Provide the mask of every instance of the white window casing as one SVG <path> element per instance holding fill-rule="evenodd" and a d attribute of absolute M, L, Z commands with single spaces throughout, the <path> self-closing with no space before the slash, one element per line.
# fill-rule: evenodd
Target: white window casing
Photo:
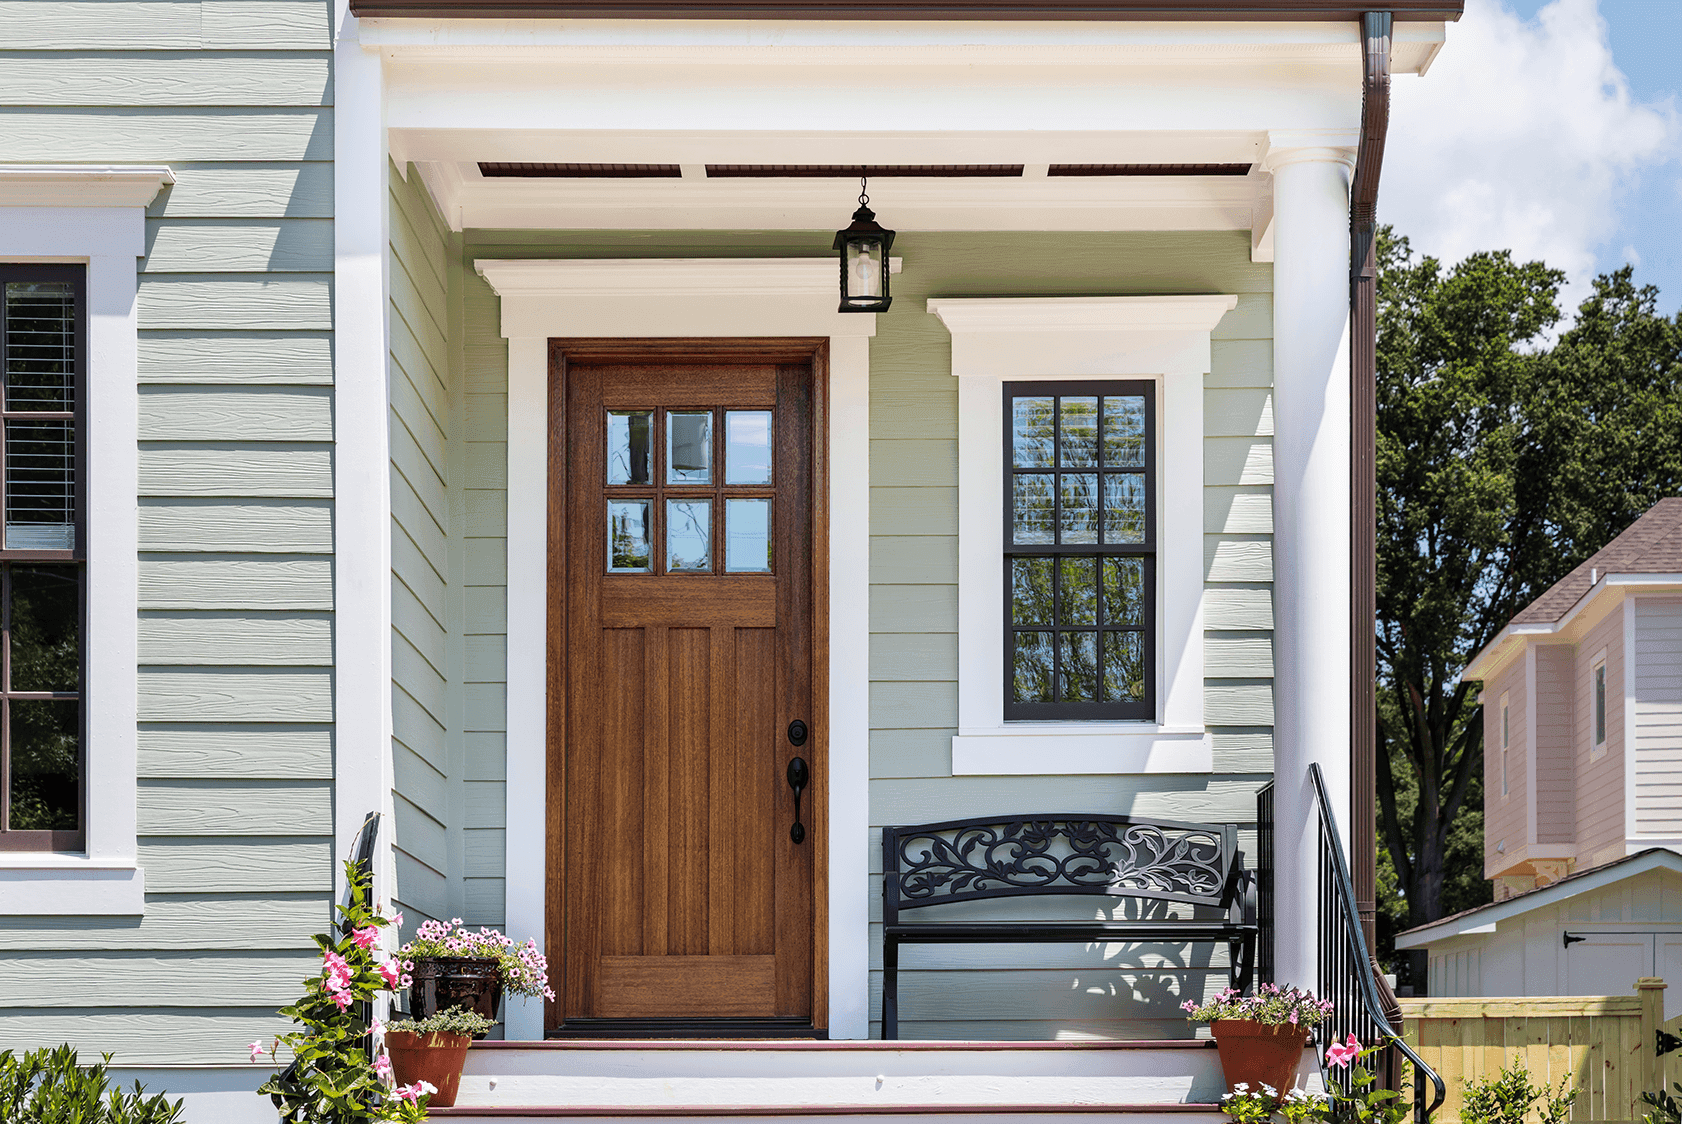
<path fill-rule="evenodd" d="M 827 337 L 829 341 L 828 461 L 829 559 L 828 989 L 831 1039 L 866 1038 L 869 1030 L 868 852 L 861 844 L 868 832 L 869 588 L 869 348 L 876 316 L 836 312 L 836 260 L 828 258 L 479 260 L 473 264 L 501 299 L 501 334 L 509 341 L 508 498 L 507 865 L 505 915 L 509 930 L 545 933 L 546 778 L 546 628 L 549 339 L 561 337 Z M 542 1039 L 541 1003 L 511 1004 L 505 1021 L 508 1039 Z"/>
<path fill-rule="evenodd" d="M 137 259 L 145 254 L 145 207 L 173 177 L 166 166 L 0 165 L 0 261 L 86 265 L 87 352 L 84 356 L 87 542 L 85 665 L 86 741 L 82 749 L 86 851 L 81 854 L 27 852 L 0 853 L 0 914 L 59 915 L 138 915 L 144 912 L 144 878 L 137 852 L 138 530 Z"/>
<path fill-rule="evenodd" d="M 1509 796 L 1508 752 L 1510 741 L 1510 726 L 1509 693 L 1503 692 L 1500 698 L 1500 755 L 1499 759 L 1500 771 L 1500 793 L 1502 800 Z"/>
<path fill-rule="evenodd" d="M 951 743 L 955 775 L 1189 773 L 1212 771 L 1212 741 L 1203 719 L 1203 399 L 1212 330 L 1238 300 L 1233 294 L 1113 297 L 929 299 L 926 310 L 939 317 L 952 336 L 951 372 L 959 381 L 959 728 Z M 1157 711 L 1155 721 L 1093 722 L 1005 722 L 1003 717 L 1004 577 L 1002 390 L 1005 381 L 1098 380 L 1151 378 L 1157 384 Z"/>
<path fill-rule="evenodd" d="M 1607 650 L 1603 649 L 1596 653 L 1590 662 L 1589 679 L 1589 705 L 1588 724 L 1591 758 L 1597 759 L 1605 754 L 1607 747 L 1607 732 L 1610 701 L 1607 697 Z M 1626 761 L 1626 770 L 1632 765 Z"/>

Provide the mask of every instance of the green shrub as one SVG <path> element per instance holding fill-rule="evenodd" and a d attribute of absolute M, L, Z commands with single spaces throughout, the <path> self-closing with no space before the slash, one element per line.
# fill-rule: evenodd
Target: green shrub
<path fill-rule="evenodd" d="M 1460 1118 L 1462 1124 L 1525 1124 L 1534 1106 L 1538 1110 L 1540 1124 L 1563 1124 L 1568 1119 L 1578 1091 L 1569 1088 L 1570 1076 L 1562 1077 L 1557 1089 L 1533 1084 L 1521 1058 L 1491 1077 L 1482 1077 L 1465 1082 Z"/>
<path fill-rule="evenodd" d="M 1655 1110 L 1642 1117 L 1646 1124 L 1682 1124 L 1682 1103 L 1661 1087 L 1658 1092 L 1643 1092 L 1640 1099 Z M 1678 1093 L 1682 1093 L 1682 1083 L 1676 1083 L 1674 1087 Z"/>
<path fill-rule="evenodd" d="M 104 1055 L 100 1064 L 79 1067 L 76 1051 L 68 1045 L 25 1052 L 20 1058 L 10 1050 L 0 1051 L 0 1120 L 12 1124 L 178 1124 L 182 1119 L 182 1100 L 171 1103 L 161 1094 L 148 1097 L 137 1080 L 131 1092 L 108 1087 L 107 1067 L 111 1055 Z"/>

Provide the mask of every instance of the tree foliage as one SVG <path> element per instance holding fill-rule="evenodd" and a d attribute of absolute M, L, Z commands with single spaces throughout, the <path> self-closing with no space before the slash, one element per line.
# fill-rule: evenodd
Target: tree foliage
<path fill-rule="evenodd" d="M 1506 252 L 1474 254 L 1451 268 L 1412 253 L 1407 240 L 1384 228 L 1379 239 L 1378 386 L 1378 704 L 1380 838 L 1396 892 L 1388 910 L 1401 925 L 1419 925 L 1488 898 L 1482 874 L 1479 800 L 1483 745 L 1477 685 L 1458 681 L 1469 658 L 1490 642 L 1513 615 L 1621 531 L 1658 499 L 1682 491 L 1682 318 L 1658 315 L 1656 288 L 1635 286 L 1630 268 L 1597 278 L 1574 323 L 1549 347 L 1545 334 L 1559 322 L 1558 295 L 1563 274 L 1538 262 L 1518 263 Z"/>

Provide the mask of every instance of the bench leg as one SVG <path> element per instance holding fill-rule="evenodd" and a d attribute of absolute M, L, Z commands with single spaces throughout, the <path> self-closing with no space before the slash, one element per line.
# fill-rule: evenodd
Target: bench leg
<path fill-rule="evenodd" d="M 899 948 L 897 941 L 886 938 L 883 947 L 883 963 L 884 971 L 882 1001 L 882 1037 L 885 1041 L 898 1039 L 897 993 Z"/>
<path fill-rule="evenodd" d="M 1229 957 L 1231 966 L 1229 970 L 1231 986 L 1241 994 L 1247 993 L 1253 981 L 1255 965 L 1256 945 L 1256 938 L 1252 933 L 1239 941 L 1229 941 Z"/>

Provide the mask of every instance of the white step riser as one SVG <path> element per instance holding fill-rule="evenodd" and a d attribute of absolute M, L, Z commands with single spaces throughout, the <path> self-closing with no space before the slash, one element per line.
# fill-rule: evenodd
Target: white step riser
<path fill-rule="evenodd" d="M 1002 1074 L 1026 1077 L 1182 1075 L 1220 1079 L 1220 1063 L 1216 1050 L 1200 1045 L 1121 1049 L 896 1049 L 887 1045 L 864 1049 L 630 1049 L 478 1047 L 469 1052 L 464 1073 L 487 1075 L 562 1075 L 570 1077 L 756 1077 L 773 1079 L 802 1077 L 972 1075 Z"/>
<path fill-rule="evenodd" d="M 1174 1073 L 1160 1076 L 1124 1078 L 1104 1077 L 907 1076 L 889 1077 L 879 1085 L 873 1077 L 709 1078 L 567 1078 L 544 1075 L 498 1077 L 493 1089 L 488 1076 L 464 1074 L 458 1104 L 503 1105 L 604 1104 L 634 1106 L 702 1105 L 706 1104 L 800 1106 L 946 1105 L 1211 1103 L 1219 1098 L 1219 1090 L 1198 1087 L 1192 1078 Z"/>
<path fill-rule="evenodd" d="M 797 1110 L 805 1106 L 848 1106 L 867 1110 L 919 1106 L 975 1105 L 979 1109 L 1026 1105 L 1140 1105 L 1212 1103 L 1225 1091 L 1217 1054 L 1207 1049 L 903 1051 L 883 1048 L 868 1050 L 807 1051 L 699 1050 L 474 1050 L 469 1055 L 457 1104 L 461 1106 L 623 1105 L 628 1106 L 753 1105 Z"/>

